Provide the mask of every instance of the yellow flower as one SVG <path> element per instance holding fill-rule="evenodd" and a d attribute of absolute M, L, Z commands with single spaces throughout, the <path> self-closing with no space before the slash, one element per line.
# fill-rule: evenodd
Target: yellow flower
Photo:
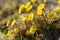
<path fill-rule="evenodd" d="M 44 3 L 48 2 L 46 1 L 48 0 L 44 0 Z"/>
<path fill-rule="evenodd" d="M 60 12 L 60 7 L 56 7 L 55 10 L 58 12 Z"/>
<path fill-rule="evenodd" d="M 37 10 L 41 10 L 44 9 L 45 5 L 46 4 L 40 4 L 37 8 Z"/>
<path fill-rule="evenodd" d="M 28 2 L 25 6 L 26 12 L 30 11 L 32 8 L 32 6 L 30 2 Z"/>
<path fill-rule="evenodd" d="M 29 30 L 31 34 L 35 34 L 35 33 L 37 29 L 35 26 L 31 26 L 30 30 Z"/>
<path fill-rule="evenodd" d="M 57 14 L 53 12 L 49 12 L 47 15 L 48 18 L 52 19 L 57 17 Z"/>
<path fill-rule="evenodd" d="M 8 27 L 10 23 L 10 21 L 7 21 L 6 27 Z"/>
<path fill-rule="evenodd" d="M 8 31 L 7 34 L 7 36 L 10 36 L 8 37 L 12 36 L 12 32 L 10 31 Z"/>
<path fill-rule="evenodd" d="M 21 14 L 24 10 L 25 6 L 24 8 L 24 4 L 21 4 L 19 8 L 18 13 Z"/>
<path fill-rule="evenodd" d="M 60 0 L 57 0 L 57 4 L 60 4 Z"/>
<path fill-rule="evenodd" d="M 31 35 L 31 34 L 27 29 L 26 34 L 27 35 Z"/>
<path fill-rule="evenodd" d="M 37 13 L 40 17 L 41 16 L 43 11 L 42 10 L 38 10 Z"/>
<path fill-rule="evenodd" d="M 12 27 L 16 22 L 16 20 L 13 20 L 11 24 Z"/>
<path fill-rule="evenodd" d="M 28 20 L 33 20 L 34 17 L 34 13 L 31 12 L 28 16 Z"/>
<path fill-rule="evenodd" d="M 38 0 L 31 0 L 31 2 L 36 2 Z"/>
<path fill-rule="evenodd" d="M 27 20 L 27 17 L 24 16 L 22 19 L 23 22 Z"/>
<path fill-rule="evenodd" d="M 19 33 L 19 30 L 16 28 L 14 28 L 14 32 L 17 33 Z"/>

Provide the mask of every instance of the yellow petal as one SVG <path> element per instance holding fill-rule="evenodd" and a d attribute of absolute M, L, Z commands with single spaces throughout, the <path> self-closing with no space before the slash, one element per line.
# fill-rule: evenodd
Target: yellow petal
<path fill-rule="evenodd" d="M 37 13 L 40 17 L 41 16 L 43 11 L 42 10 L 38 10 Z"/>
<path fill-rule="evenodd" d="M 27 17 L 24 16 L 22 19 L 23 22 L 27 20 Z"/>
<path fill-rule="evenodd" d="M 9 26 L 10 22 L 11 21 L 7 21 L 6 27 Z"/>
<path fill-rule="evenodd" d="M 31 0 L 31 2 L 36 2 L 38 0 Z"/>
<path fill-rule="evenodd" d="M 44 9 L 45 5 L 46 4 L 40 4 L 37 8 L 37 10 L 41 10 Z"/>
<path fill-rule="evenodd" d="M 19 8 L 18 13 L 21 14 L 24 10 L 25 6 L 24 8 L 24 4 L 21 4 Z"/>
<path fill-rule="evenodd" d="M 12 36 L 12 32 L 10 31 L 8 31 L 7 34 L 7 36 Z"/>
<path fill-rule="evenodd" d="M 60 0 L 57 0 L 57 4 L 60 4 Z"/>
<path fill-rule="evenodd" d="M 12 27 L 16 22 L 16 20 L 13 20 L 11 24 Z"/>
<path fill-rule="evenodd" d="M 16 28 L 14 28 L 14 32 L 17 33 L 19 33 L 19 30 Z"/>
<path fill-rule="evenodd" d="M 57 17 L 57 14 L 53 12 L 49 12 L 47 15 L 48 18 L 53 19 Z"/>
<path fill-rule="evenodd" d="M 26 34 L 27 35 L 31 35 L 31 34 L 27 29 Z"/>
<path fill-rule="evenodd" d="M 29 1 L 25 6 L 26 12 L 30 11 L 32 8 L 32 6 Z"/>
<path fill-rule="evenodd" d="M 60 7 L 56 7 L 55 10 L 58 12 L 60 12 Z"/>
<path fill-rule="evenodd" d="M 28 20 L 33 20 L 34 17 L 34 13 L 31 12 L 28 16 Z"/>

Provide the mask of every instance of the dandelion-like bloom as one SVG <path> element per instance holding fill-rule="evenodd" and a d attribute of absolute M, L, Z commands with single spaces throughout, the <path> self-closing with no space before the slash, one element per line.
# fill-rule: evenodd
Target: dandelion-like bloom
<path fill-rule="evenodd" d="M 26 12 L 30 11 L 32 8 L 32 6 L 30 2 L 28 2 L 25 6 Z"/>
<path fill-rule="evenodd" d="M 37 8 L 37 10 L 41 10 L 44 9 L 45 5 L 46 4 L 40 4 Z"/>
<path fill-rule="evenodd" d="M 42 10 L 38 10 L 37 13 L 37 15 L 41 16 L 43 11 Z"/>
<path fill-rule="evenodd" d="M 23 22 L 27 20 L 27 17 L 24 16 L 22 19 Z"/>
<path fill-rule="evenodd" d="M 60 4 L 60 0 L 57 0 L 57 4 Z"/>
<path fill-rule="evenodd" d="M 58 12 L 60 12 L 60 7 L 56 7 L 55 10 Z"/>
<path fill-rule="evenodd" d="M 10 23 L 10 21 L 7 21 L 6 27 L 8 27 Z"/>
<path fill-rule="evenodd" d="M 46 1 L 48 0 L 44 0 L 44 3 L 48 2 Z"/>
<path fill-rule="evenodd" d="M 14 28 L 14 32 L 17 33 L 19 33 L 19 30 L 16 28 Z"/>
<path fill-rule="evenodd" d="M 35 34 L 35 33 L 37 29 L 35 26 L 31 26 L 29 31 L 30 31 L 31 34 Z"/>
<path fill-rule="evenodd" d="M 27 30 L 26 33 L 26 35 L 31 35 L 30 31 Z"/>
<path fill-rule="evenodd" d="M 36 2 L 38 0 L 31 0 L 31 2 Z"/>
<path fill-rule="evenodd" d="M 13 20 L 11 24 L 12 27 L 16 22 L 16 20 Z"/>
<path fill-rule="evenodd" d="M 31 12 L 28 16 L 28 20 L 33 20 L 34 17 L 34 13 Z"/>
<path fill-rule="evenodd" d="M 57 14 L 53 12 L 49 12 L 47 15 L 48 18 L 52 19 L 57 18 Z"/>
<path fill-rule="evenodd" d="M 18 13 L 21 14 L 24 10 L 25 7 L 24 4 L 21 4 L 19 8 Z"/>
<path fill-rule="evenodd" d="M 8 31 L 7 34 L 7 36 L 11 37 L 12 36 L 12 32 L 10 31 Z"/>

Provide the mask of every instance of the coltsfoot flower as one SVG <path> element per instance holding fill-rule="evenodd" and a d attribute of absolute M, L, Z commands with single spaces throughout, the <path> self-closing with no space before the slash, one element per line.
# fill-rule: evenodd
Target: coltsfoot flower
<path fill-rule="evenodd" d="M 55 10 L 58 12 L 60 12 L 60 7 L 56 7 Z"/>
<path fill-rule="evenodd" d="M 48 0 L 44 0 L 44 3 L 48 2 L 46 1 Z"/>
<path fill-rule="evenodd" d="M 37 15 L 41 16 L 43 12 L 42 10 L 38 10 L 37 13 Z"/>
<path fill-rule="evenodd" d="M 27 17 L 23 16 L 25 17 L 22 17 L 22 20 L 23 22 L 27 20 Z"/>
<path fill-rule="evenodd" d="M 28 20 L 33 20 L 34 17 L 34 13 L 31 12 L 28 16 Z"/>
<path fill-rule="evenodd" d="M 53 12 L 49 12 L 47 15 L 48 18 L 52 19 L 57 18 L 57 14 Z"/>
<path fill-rule="evenodd" d="M 19 8 L 18 13 L 21 14 L 24 10 L 25 7 L 24 4 L 21 4 Z"/>
<path fill-rule="evenodd" d="M 29 31 L 30 31 L 31 34 L 35 34 L 35 33 L 37 29 L 35 26 L 31 26 Z"/>
<path fill-rule="evenodd" d="M 30 11 L 32 8 L 32 6 L 30 2 L 28 2 L 25 6 L 26 12 Z"/>
<path fill-rule="evenodd" d="M 57 4 L 60 4 L 60 0 L 57 0 Z"/>
<path fill-rule="evenodd" d="M 6 26 L 7 28 L 9 26 L 10 22 L 8 19 Z"/>
<path fill-rule="evenodd" d="M 26 32 L 26 36 L 27 34 L 28 36 L 31 35 L 30 31 L 27 30 Z"/>
<path fill-rule="evenodd" d="M 31 0 L 31 2 L 36 2 L 38 0 Z"/>
<path fill-rule="evenodd" d="M 8 31 L 7 34 L 7 36 L 11 37 L 12 36 L 12 32 L 10 31 Z"/>
<path fill-rule="evenodd" d="M 13 20 L 11 24 L 12 27 L 16 22 L 16 20 Z"/>
<path fill-rule="evenodd" d="M 14 28 L 14 32 L 17 33 L 19 33 L 19 30 L 16 28 Z"/>
<path fill-rule="evenodd" d="M 41 10 L 44 9 L 45 5 L 46 4 L 40 4 L 37 8 L 37 10 Z"/>

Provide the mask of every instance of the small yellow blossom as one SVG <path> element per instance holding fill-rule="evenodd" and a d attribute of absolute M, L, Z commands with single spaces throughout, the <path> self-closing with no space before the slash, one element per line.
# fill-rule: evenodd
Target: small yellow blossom
<path fill-rule="evenodd" d="M 31 34 L 35 34 L 35 33 L 37 29 L 35 26 L 31 26 L 29 31 L 30 31 Z"/>
<path fill-rule="evenodd" d="M 26 12 L 30 11 L 32 8 L 32 6 L 30 2 L 28 2 L 25 6 Z"/>
<path fill-rule="evenodd" d="M 24 8 L 24 4 L 21 4 L 19 8 L 18 13 L 21 14 L 24 10 L 25 6 Z"/>
<path fill-rule="evenodd" d="M 27 35 L 31 35 L 31 34 L 27 29 L 26 34 Z"/>
<path fill-rule="evenodd" d="M 7 34 L 7 36 L 10 36 L 8 37 L 12 36 L 12 32 L 10 31 L 8 31 Z"/>
<path fill-rule="evenodd" d="M 24 16 L 22 19 L 23 22 L 27 20 L 27 17 Z"/>
<path fill-rule="evenodd" d="M 10 21 L 7 21 L 6 27 L 8 27 L 10 23 Z"/>
<path fill-rule="evenodd" d="M 56 7 L 55 10 L 58 12 L 60 12 L 60 7 Z"/>
<path fill-rule="evenodd" d="M 40 17 L 41 16 L 43 11 L 42 10 L 38 10 L 37 13 Z"/>
<path fill-rule="evenodd" d="M 53 12 L 49 12 L 47 15 L 48 18 L 52 19 L 57 17 L 57 14 Z"/>
<path fill-rule="evenodd" d="M 44 9 L 45 5 L 46 4 L 40 4 L 37 8 L 37 10 L 41 10 Z"/>
<path fill-rule="evenodd" d="M 60 0 L 57 0 L 57 4 L 60 4 Z"/>
<path fill-rule="evenodd" d="M 33 20 L 34 17 L 34 13 L 31 12 L 28 16 L 28 20 Z"/>
<path fill-rule="evenodd" d="M 44 3 L 48 2 L 46 1 L 48 0 L 44 0 Z"/>
<path fill-rule="evenodd" d="M 12 27 L 16 22 L 16 20 L 13 20 L 11 24 Z"/>
<path fill-rule="evenodd" d="M 16 28 L 14 28 L 14 32 L 17 33 L 19 33 L 19 30 Z"/>
<path fill-rule="evenodd" d="M 31 0 L 31 2 L 36 2 L 38 0 Z"/>

